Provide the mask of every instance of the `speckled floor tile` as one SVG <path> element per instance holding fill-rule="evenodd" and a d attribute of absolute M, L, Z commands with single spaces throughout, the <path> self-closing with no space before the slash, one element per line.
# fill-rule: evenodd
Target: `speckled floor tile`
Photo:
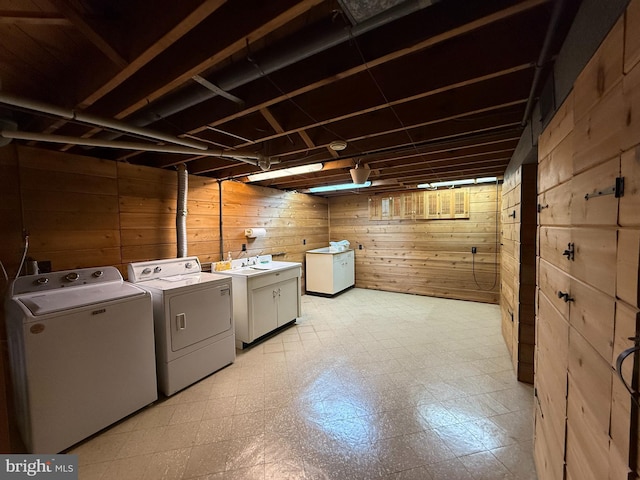
<path fill-rule="evenodd" d="M 168 398 L 164 398 L 70 450 L 79 455 L 80 480 L 138 479 L 147 480 L 315 480 L 418 480 L 536 480 L 532 454 L 532 387 L 517 382 L 500 331 L 499 306 L 368 290 L 353 289 L 334 298 L 303 296 L 303 316 L 290 328 L 256 346 L 238 352 L 235 363 Z"/>

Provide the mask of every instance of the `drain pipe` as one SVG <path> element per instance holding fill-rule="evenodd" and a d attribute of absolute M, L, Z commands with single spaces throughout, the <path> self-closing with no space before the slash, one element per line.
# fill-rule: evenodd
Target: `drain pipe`
<path fill-rule="evenodd" d="M 184 163 L 177 166 L 178 176 L 178 189 L 176 215 L 177 250 L 177 257 L 179 258 L 187 256 L 186 220 L 187 214 L 187 204 L 188 174 L 186 166 Z"/>
<path fill-rule="evenodd" d="M 210 156 L 236 159 L 254 166 L 259 166 L 259 162 L 263 162 L 267 159 L 262 154 L 248 151 L 215 149 L 197 150 L 193 148 L 175 145 L 158 145 L 151 143 L 119 141 L 97 138 L 87 138 L 19 131 L 13 129 L 13 125 L 4 122 L 0 118 L 0 146 L 6 145 L 1 139 L 28 140 L 49 143 L 55 143 L 132 150 L 200 156 Z"/>
<path fill-rule="evenodd" d="M 50 104 L 13 95 L 9 93 L 0 91 L 0 103 L 66 119 L 79 122 L 90 125 L 115 130 L 119 132 L 134 135 L 200 150 L 207 150 L 207 145 L 201 142 L 176 137 L 156 131 L 138 127 L 116 120 L 102 117 L 74 110 L 66 109 Z"/>
<path fill-rule="evenodd" d="M 222 183 L 225 179 L 218 179 L 219 195 L 219 237 L 220 259 L 224 260 L 224 252 L 223 231 L 223 223 L 222 200 L 223 198 L 222 193 Z"/>

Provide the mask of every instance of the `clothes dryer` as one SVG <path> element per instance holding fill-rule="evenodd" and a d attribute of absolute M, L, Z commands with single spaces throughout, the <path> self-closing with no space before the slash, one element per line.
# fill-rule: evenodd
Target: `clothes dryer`
<path fill-rule="evenodd" d="M 232 312 L 231 277 L 220 274 L 203 272 L 198 257 L 182 258 L 132 263 L 128 265 L 128 280 L 152 294 L 154 318 L 158 383 L 161 392 L 170 396 L 210 374 L 232 363 L 235 359 L 235 338 Z"/>

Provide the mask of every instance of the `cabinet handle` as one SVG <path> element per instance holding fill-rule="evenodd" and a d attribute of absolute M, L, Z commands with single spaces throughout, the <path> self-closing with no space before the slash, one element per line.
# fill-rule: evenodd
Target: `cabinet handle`
<path fill-rule="evenodd" d="M 563 299 L 565 303 L 571 302 L 575 300 L 574 299 L 570 297 L 568 292 L 566 292 L 558 291 L 558 298 L 559 298 Z"/>
<path fill-rule="evenodd" d="M 562 254 L 563 256 L 567 256 L 568 261 L 569 260 L 574 260 L 575 250 L 574 243 L 568 243 L 568 247 Z"/>
<path fill-rule="evenodd" d="M 637 405 L 635 406 L 640 406 L 639 399 L 639 392 L 633 389 L 632 386 L 627 383 L 623 376 L 622 371 L 622 366 L 627 357 L 636 352 L 640 351 L 640 346 L 639 344 L 640 338 L 636 337 L 630 337 L 627 339 L 635 341 L 635 346 L 628 348 L 622 352 L 620 354 L 617 358 L 616 363 L 616 372 L 618 376 L 622 382 L 624 386 L 631 396 L 632 401 Z"/>

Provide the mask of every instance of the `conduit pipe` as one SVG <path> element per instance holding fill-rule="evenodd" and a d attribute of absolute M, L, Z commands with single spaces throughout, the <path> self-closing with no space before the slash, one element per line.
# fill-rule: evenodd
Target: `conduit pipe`
<path fill-rule="evenodd" d="M 177 197 L 176 220 L 177 250 L 177 257 L 182 258 L 187 256 L 187 244 L 186 229 L 187 207 L 188 175 L 186 166 L 184 163 L 177 166 L 178 178 L 178 192 Z"/>
<path fill-rule="evenodd" d="M 441 1 L 439 0 L 408 0 L 376 15 L 353 27 L 336 26 L 332 29 L 317 35 L 305 43 L 292 41 L 284 47 L 261 56 L 257 56 L 249 62 L 234 65 L 221 74 L 212 82 L 219 88 L 227 92 L 305 59 L 375 29 L 416 12 Z M 214 91 L 194 85 L 179 92 L 172 96 L 168 96 L 155 102 L 129 117 L 128 121 L 137 126 L 146 126 L 156 121 L 160 118 L 165 118 L 217 96 Z M 104 133 L 103 138 L 116 138 Z"/>
<path fill-rule="evenodd" d="M 229 158 L 236 159 L 254 166 L 258 166 L 258 162 L 267 160 L 262 154 L 253 152 L 238 150 L 228 150 L 216 149 L 198 150 L 191 148 L 169 145 L 158 145 L 140 142 L 130 142 L 101 139 L 86 138 L 18 131 L 4 129 L 0 131 L 0 136 L 4 138 L 33 141 L 66 144 L 82 145 L 96 147 L 112 148 L 155 152 Z"/>
<path fill-rule="evenodd" d="M 116 120 L 102 117 L 73 110 L 65 109 L 48 103 L 27 99 L 4 92 L 0 92 L 0 103 L 33 111 L 80 122 L 91 125 L 119 131 L 119 132 L 131 134 L 201 150 L 205 150 L 209 147 L 204 143 L 188 139 L 184 139 L 176 137 L 159 132 L 135 126 Z"/>
<path fill-rule="evenodd" d="M 525 107 L 525 111 L 520 126 L 525 127 L 529 120 L 534 104 L 535 93 L 541 80 L 542 70 L 549 61 L 550 51 L 553 38 L 557 30 L 559 21 L 565 5 L 565 0 L 556 0 L 547 29 L 540 54 L 536 63 L 535 68 L 534 76 L 528 99 Z"/>

